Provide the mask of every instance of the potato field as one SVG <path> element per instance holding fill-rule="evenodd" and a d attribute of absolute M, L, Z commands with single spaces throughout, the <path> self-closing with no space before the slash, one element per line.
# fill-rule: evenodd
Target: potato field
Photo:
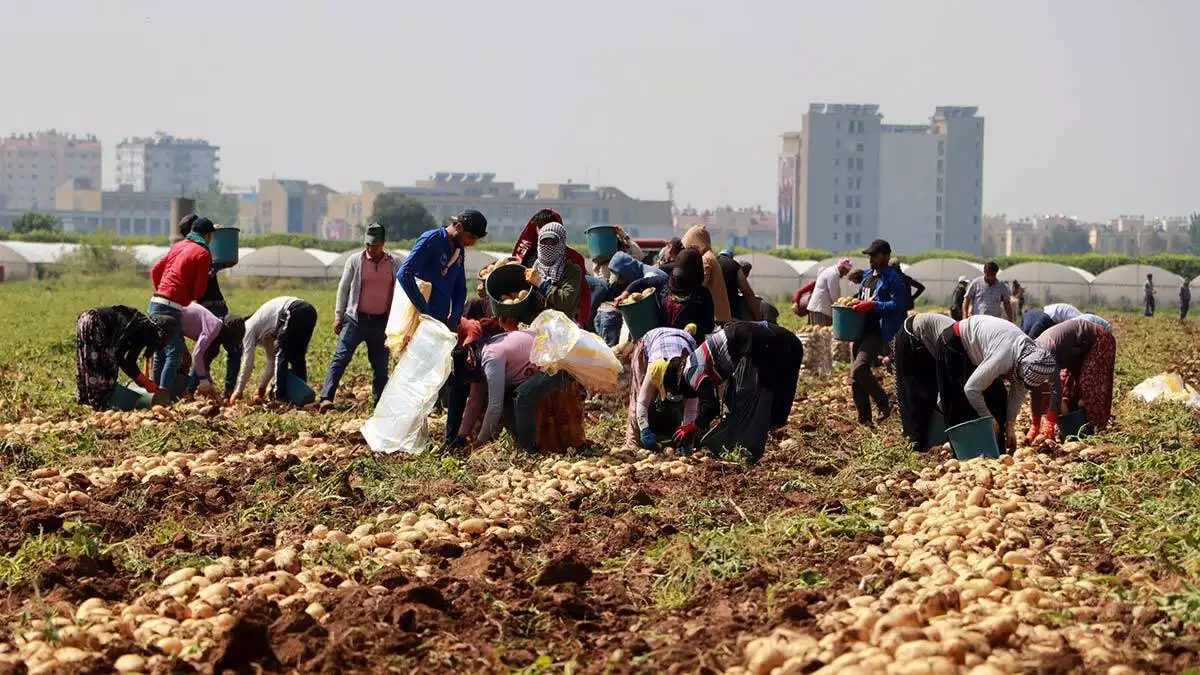
<path fill-rule="evenodd" d="M 1200 416 L 1178 403 L 1147 405 L 1125 395 L 1146 377 L 1171 370 L 1200 386 L 1197 334 L 1171 316 L 1110 315 L 1118 345 L 1114 422 L 1105 434 L 1052 447 L 1023 447 L 999 460 L 956 461 L 948 450 L 909 453 L 894 416 L 873 430 L 856 425 L 846 367 L 802 375 L 789 426 L 774 434 L 759 465 L 623 449 L 628 391 L 592 397 L 585 404 L 588 445 L 567 456 L 528 456 L 506 437 L 469 454 L 374 455 L 357 432 L 370 410 L 369 368 L 360 349 L 332 413 L 270 405 L 188 402 L 145 411 L 96 413 L 75 404 L 75 319 L 96 305 L 126 304 L 144 310 L 149 291 L 143 286 L 60 284 L 50 281 L 0 285 L 0 672 L 278 672 L 569 673 L 938 674 L 1183 672 L 1200 666 Z M 269 297 L 289 293 L 309 300 L 321 314 L 308 358 L 310 384 L 318 387 L 334 349 L 331 287 L 226 289 L 232 312 L 247 315 Z"/>

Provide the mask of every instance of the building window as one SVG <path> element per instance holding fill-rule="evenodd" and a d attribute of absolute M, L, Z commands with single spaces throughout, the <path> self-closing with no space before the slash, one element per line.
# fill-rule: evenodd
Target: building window
<path fill-rule="evenodd" d="M 836 224 L 840 223 L 839 222 L 839 218 L 840 218 L 839 214 L 835 213 L 834 215 L 833 213 L 833 222 Z"/>
<path fill-rule="evenodd" d="M 937 162 L 937 170 L 939 174 L 943 174 L 944 172 L 944 160 L 940 159 Z"/>
<path fill-rule="evenodd" d="M 941 249 L 942 245 L 942 234 L 935 234 L 935 248 Z"/>
<path fill-rule="evenodd" d="M 840 158 L 835 158 L 834 161 L 834 167 L 839 167 L 840 165 Z"/>
<path fill-rule="evenodd" d="M 833 235 L 833 240 L 836 241 L 838 240 L 839 234 L 840 233 L 834 232 Z"/>
<path fill-rule="evenodd" d="M 839 139 L 835 139 L 835 147 L 836 149 L 840 149 L 841 144 L 841 140 Z"/>
<path fill-rule="evenodd" d="M 856 245 L 861 244 L 861 233 L 856 232 L 854 235 L 855 243 Z"/>
<path fill-rule="evenodd" d="M 836 129 L 841 129 L 841 120 L 837 120 L 836 123 Z"/>
<path fill-rule="evenodd" d="M 863 171 L 864 167 L 863 159 L 861 158 L 857 158 L 857 167 L 858 171 Z"/>
<path fill-rule="evenodd" d="M 864 152 L 864 144 L 862 143 L 857 143 L 856 146 L 856 152 Z"/>
<path fill-rule="evenodd" d="M 937 179 L 937 193 L 944 193 L 944 179 L 940 175 Z"/>
<path fill-rule="evenodd" d="M 944 156 L 945 150 L 945 140 L 938 140 L 938 156 L 940 157 Z"/>
<path fill-rule="evenodd" d="M 943 223 L 942 216 L 940 214 L 935 216 L 936 227 L 941 230 Z"/>
<path fill-rule="evenodd" d="M 973 224 L 977 225 L 979 224 L 978 220 L 978 216 L 973 216 Z"/>
<path fill-rule="evenodd" d="M 834 193 L 833 198 L 834 203 L 836 206 L 839 202 L 839 195 Z"/>
<path fill-rule="evenodd" d="M 854 221 L 852 213 L 846 213 L 845 217 L 845 221 L 847 226 L 854 226 Z"/>
<path fill-rule="evenodd" d="M 836 176 L 835 175 L 834 182 L 835 186 L 839 185 L 840 183 L 840 178 Z M 11 174 L 10 177 L 11 179 Z"/>
<path fill-rule="evenodd" d="M 940 195 L 936 197 L 936 210 L 940 211 L 943 210 L 943 197 Z"/>

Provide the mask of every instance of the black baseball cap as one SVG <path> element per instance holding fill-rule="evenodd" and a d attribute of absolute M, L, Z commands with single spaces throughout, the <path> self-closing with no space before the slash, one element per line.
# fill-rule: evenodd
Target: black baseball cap
<path fill-rule="evenodd" d="M 381 225 L 376 223 L 368 225 L 365 232 L 364 243 L 367 245 L 374 245 L 386 242 L 386 233 L 385 228 Z"/>
<path fill-rule="evenodd" d="M 215 226 L 211 220 L 205 217 L 198 217 L 191 223 L 191 232 L 192 232 L 202 235 L 211 233 L 215 231 Z"/>
<path fill-rule="evenodd" d="M 890 244 L 886 240 L 880 239 L 876 239 L 869 244 L 869 246 L 862 251 L 865 254 L 870 255 L 878 253 L 891 254 L 892 250 Z"/>
<path fill-rule="evenodd" d="M 459 215 L 455 217 L 454 222 L 460 224 L 464 230 L 480 238 L 486 237 L 487 231 L 487 219 L 481 212 L 471 209 L 462 211 Z"/>

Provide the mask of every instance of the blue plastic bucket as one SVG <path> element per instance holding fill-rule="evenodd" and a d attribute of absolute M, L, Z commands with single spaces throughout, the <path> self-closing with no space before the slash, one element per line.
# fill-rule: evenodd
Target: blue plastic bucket
<path fill-rule="evenodd" d="M 240 229 L 235 227 L 221 227 L 214 230 L 209 246 L 213 264 L 220 267 L 228 267 L 236 265 L 239 260 L 239 247 Z"/>
<path fill-rule="evenodd" d="M 925 448 L 928 449 L 945 443 L 947 439 L 944 417 L 938 410 L 934 410 L 930 422 L 927 435 L 925 441 Z"/>
<path fill-rule="evenodd" d="M 843 306 L 833 306 L 832 311 L 832 334 L 834 339 L 845 341 L 856 341 L 861 335 L 868 315 L 855 312 L 851 307 Z"/>
<path fill-rule="evenodd" d="M 289 371 L 285 394 L 290 402 L 302 406 L 311 403 L 316 400 L 316 393 L 308 384 L 294 373 Z"/>
<path fill-rule="evenodd" d="M 656 294 L 652 294 L 633 303 L 617 306 L 625 322 L 628 326 L 631 339 L 635 340 L 639 339 L 649 331 L 659 327 L 658 308 Z"/>
<path fill-rule="evenodd" d="M 609 225 L 597 225 L 585 230 L 586 240 L 591 260 L 606 262 L 618 249 L 618 240 L 615 226 Z"/>
<path fill-rule="evenodd" d="M 1061 441 L 1071 436 L 1079 437 L 1088 433 L 1088 429 L 1085 429 L 1087 421 L 1086 416 L 1086 411 L 1082 409 L 1078 409 L 1061 416 L 1058 420 L 1059 434 Z"/>
<path fill-rule="evenodd" d="M 979 457 L 999 458 L 1000 454 L 993 428 L 993 419 L 991 415 L 953 426 L 945 430 L 957 459 L 962 460 L 967 460 Z"/>

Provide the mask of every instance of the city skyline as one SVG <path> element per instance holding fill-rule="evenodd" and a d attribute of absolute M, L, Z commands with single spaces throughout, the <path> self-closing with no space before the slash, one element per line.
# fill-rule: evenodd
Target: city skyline
<path fill-rule="evenodd" d="M 53 4 L 0 0 L 0 11 L 13 31 L 0 47 L 6 65 L 6 91 L 21 96 L 0 111 L 0 129 L 23 133 L 51 127 L 104 138 L 105 184 L 111 187 L 117 140 L 159 129 L 220 144 L 222 181 L 247 185 L 264 176 L 301 177 L 348 191 L 366 178 L 397 184 L 444 169 L 497 172 L 524 186 L 551 180 L 616 185 L 637 198 L 663 199 L 672 180 L 678 205 L 775 205 L 779 135 L 796 128 L 810 100 L 869 101 L 889 112 L 883 123 L 920 120 L 933 102 L 978 106 L 989 118 L 983 211 L 1018 213 L 1065 211 L 1093 219 L 1120 212 L 1185 213 L 1196 208 L 1186 187 L 1200 183 L 1200 167 L 1190 160 L 1200 141 L 1176 111 L 1195 110 L 1196 95 L 1184 85 L 1200 76 L 1197 59 L 1180 58 L 1200 6 L 1175 0 L 1152 3 L 874 3 L 834 4 L 761 2 L 733 11 L 718 2 L 568 5 L 530 0 L 519 5 L 411 6 L 367 1 L 304 8 L 276 2 L 237 3 L 219 0 L 200 6 L 134 1 L 115 5 L 70 0 Z M 197 58 L 187 36 L 216 36 L 222 47 Z M 56 49 L 38 51 L 50 38 Z"/>

